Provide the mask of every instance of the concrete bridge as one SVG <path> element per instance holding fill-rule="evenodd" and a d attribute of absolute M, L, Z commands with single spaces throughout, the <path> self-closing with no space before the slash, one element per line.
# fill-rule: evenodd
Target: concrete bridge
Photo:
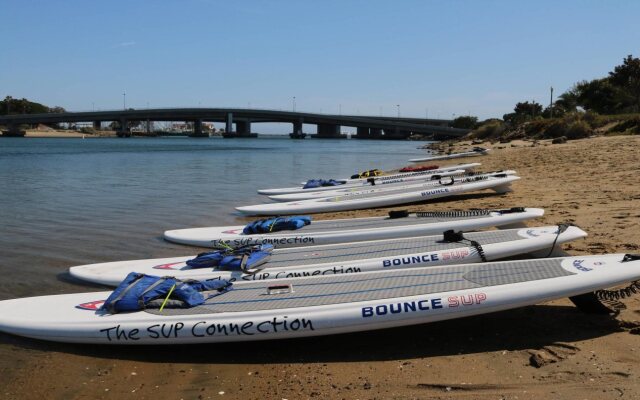
<path fill-rule="evenodd" d="M 341 126 L 355 127 L 357 131 L 356 139 L 405 139 L 413 134 L 426 135 L 434 139 L 441 139 L 464 136 L 469 130 L 449 128 L 450 120 L 434 119 L 341 115 L 336 115 L 287 111 L 227 108 L 167 108 L 169 109 L 114 110 L 108 111 L 74 112 L 38 114 L 16 114 L 0 116 L 0 125 L 6 126 L 3 136 L 21 136 L 21 125 L 89 122 L 98 130 L 106 122 L 116 121 L 118 126 L 117 132 L 119 136 L 131 136 L 128 123 L 142 121 L 185 121 L 193 123 L 193 137 L 208 137 L 207 133 L 203 132 L 202 122 L 220 122 L 225 124 L 225 137 L 256 137 L 252 132 L 252 123 L 292 123 L 292 135 L 303 136 L 303 124 L 317 124 L 317 138 L 342 138 Z"/>

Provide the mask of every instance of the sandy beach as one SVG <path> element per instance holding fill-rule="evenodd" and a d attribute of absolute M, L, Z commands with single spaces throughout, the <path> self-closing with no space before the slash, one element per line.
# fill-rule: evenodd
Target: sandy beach
<path fill-rule="evenodd" d="M 0 397 L 8 399 L 66 398 L 71 399 L 307 399 L 622 399 L 640 398 L 640 295 L 622 301 L 625 308 L 616 316 L 585 315 L 567 299 L 495 314 L 411 327 L 310 339 L 216 345 L 147 347 L 113 347 L 48 343 L 1 334 Z M 446 201 L 383 209 L 318 215 L 315 219 L 385 215 L 391 208 L 421 211 L 477 208 L 540 207 L 546 209 L 545 217 L 529 222 L 528 226 L 571 222 L 590 233 L 588 238 L 563 246 L 569 254 L 640 253 L 640 187 L 638 183 L 640 136 L 618 136 L 589 138 L 556 145 L 547 141 L 483 144 L 494 149 L 488 156 L 454 160 L 439 165 L 481 161 L 483 170 L 515 169 L 522 178 L 513 185 L 514 191 L 503 196 L 487 192 L 459 196 Z M 454 145 L 458 149 L 471 147 L 468 142 Z"/>

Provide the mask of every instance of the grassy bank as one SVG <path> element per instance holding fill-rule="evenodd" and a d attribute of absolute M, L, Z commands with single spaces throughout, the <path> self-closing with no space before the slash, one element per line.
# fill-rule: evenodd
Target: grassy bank
<path fill-rule="evenodd" d="M 569 140 L 584 138 L 595 135 L 633 135 L 640 134 L 640 113 L 611 115 L 601 115 L 589 112 L 585 113 L 577 112 L 568 114 L 559 118 L 544 118 L 534 119 L 519 123 L 510 123 L 496 119 L 484 121 L 468 135 L 466 139 L 476 139 L 496 141 L 508 141 L 518 139 L 553 139 L 563 137 Z"/>

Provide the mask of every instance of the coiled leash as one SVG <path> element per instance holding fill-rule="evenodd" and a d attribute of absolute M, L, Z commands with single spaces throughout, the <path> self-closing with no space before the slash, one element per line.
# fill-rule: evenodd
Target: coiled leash
<path fill-rule="evenodd" d="M 490 215 L 491 211 L 484 209 L 472 209 L 470 210 L 452 210 L 446 211 L 424 212 L 416 212 L 416 216 L 419 218 L 423 218 L 427 217 L 432 218 L 447 218 L 470 217 L 474 217 L 485 216 Z"/>
<path fill-rule="evenodd" d="M 439 179 L 438 182 L 440 185 L 445 186 L 450 186 L 454 184 L 456 182 L 454 178 L 449 176 L 450 180 L 449 182 L 443 182 L 442 179 Z M 462 182 L 461 180 L 460 182 Z"/>
<path fill-rule="evenodd" d="M 620 289 L 609 290 L 605 289 L 598 290 L 594 292 L 596 296 L 599 300 L 612 301 L 617 301 L 631 296 L 640 292 L 640 281 L 635 281 L 631 282 L 628 286 Z M 627 262 L 640 260 L 640 254 L 625 254 L 621 262 Z"/>
<path fill-rule="evenodd" d="M 626 287 L 618 289 L 603 289 L 568 298 L 582 311 L 591 314 L 617 314 L 626 308 L 625 304 L 619 301 L 635 294 L 640 293 L 640 281 L 633 281 Z M 620 262 L 626 262 L 640 260 L 640 254 L 626 254 Z"/>
<path fill-rule="evenodd" d="M 525 207 L 513 207 L 509 209 L 496 210 L 480 209 L 458 210 L 437 211 L 425 212 L 415 212 L 415 216 L 418 218 L 454 218 L 475 217 L 488 216 L 493 212 L 503 215 L 505 214 L 520 213 L 525 212 Z M 408 217 L 411 213 L 407 210 L 395 210 L 388 213 L 390 219 L 403 218 Z"/>

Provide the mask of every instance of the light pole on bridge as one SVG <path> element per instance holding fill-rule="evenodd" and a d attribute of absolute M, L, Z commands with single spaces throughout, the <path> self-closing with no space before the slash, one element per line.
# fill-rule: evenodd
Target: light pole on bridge
<path fill-rule="evenodd" d="M 396 105 L 397 109 L 397 116 L 399 120 L 400 117 L 400 105 L 398 104 Z"/>
<path fill-rule="evenodd" d="M 296 98 L 294 95 L 292 99 L 292 104 L 293 112 L 297 111 L 296 110 Z"/>
<path fill-rule="evenodd" d="M 126 92 L 123 92 L 123 110 L 126 110 Z"/>

